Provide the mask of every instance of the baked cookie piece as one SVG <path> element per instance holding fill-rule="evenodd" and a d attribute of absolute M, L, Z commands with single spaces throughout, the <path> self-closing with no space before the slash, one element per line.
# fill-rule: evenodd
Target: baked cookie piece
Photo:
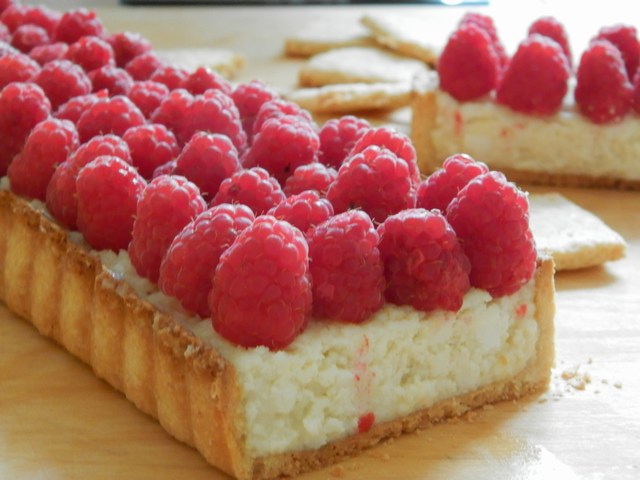
<path fill-rule="evenodd" d="M 294 35 L 285 38 L 284 50 L 286 55 L 298 57 L 309 57 L 330 50 L 338 48 L 371 46 L 375 46 L 376 43 L 367 28 L 357 22 L 347 21 L 323 22 L 317 21 L 307 25 Z"/>
<path fill-rule="evenodd" d="M 206 48 L 173 48 L 171 49 L 160 49 L 155 51 L 161 59 L 169 63 L 181 66 L 190 70 L 194 70 L 200 67 L 207 67 L 219 73 L 227 78 L 233 78 L 245 67 L 245 57 L 230 50 Z"/>

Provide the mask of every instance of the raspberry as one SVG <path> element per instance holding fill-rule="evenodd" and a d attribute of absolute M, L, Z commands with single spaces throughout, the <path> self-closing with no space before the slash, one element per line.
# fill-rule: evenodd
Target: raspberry
<path fill-rule="evenodd" d="M 273 118 L 277 118 L 289 115 L 297 117 L 313 126 L 313 120 L 309 112 L 303 109 L 296 104 L 282 99 L 272 99 L 261 106 L 255 118 L 251 138 L 259 132 L 266 120 Z"/>
<path fill-rule="evenodd" d="M 115 65 L 114 53 L 111 45 L 101 38 L 94 36 L 84 36 L 69 46 L 64 58 L 73 62 L 81 66 L 86 73 L 108 65 Z"/>
<path fill-rule="evenodd" d="M 55 60 L 59 60 L 63 59 L 69 47 L 66 43 L 59 42 L 34 47 L 29 53 L 29 56 L 40 65 L 45 65 L 45 64 Z"/>
<path fill-rule="evenodd" d="M 189 72 L 185 68 L 174 65 L 168 65 L 164 64 L 155 69 L 149 78 L 150 80 L 165 84 L 170 90 L 174 90 L 180 88 L 189 76 Z"/>
<path fill-rule="evenodd" d="M 593 40 L 583 54 L 581 58 L 577 73 L 577 83 L 575 91 L 575 99 L 580 112 L 593 122 L 599 124 L 619 122 L 631 109 L 633 101 L 633 87 L 627 75 L 621 53 L 614 45 L 605 40 Z"/>
<path fill-rule="evenodd" d="M 108 91 L 110 96 L 119 95 L 127 95 L 133 85 L 134 81 L 126 71 L 113 65 L 107 65 L 92 71 L 89 73 L 89 77 L 93 85 L 93 91 L 96 92 L 105 89 Z"/>
<path fill-rule="evenodd" d="M 0 14 L 6 9 L 11 6 L 14 5 L 17 0 L 0 0 Z"/>
<path fill-rule="evenodd" d="M 214 198 L 223 180 L 227 179 L 242 168 L 239 160 L 237 151 L 230 139 L 226 135 L 198 132 L 192 136 L 177 158 L 174 173 L 178 175 L 182 175 L 194 182 L 200 189 L 205 199 L 210 200 Z"/>
<path fill-rule="evenodd" d="M 372 145 L 383 147 L 392 152 L 401 160 L 404 160 L 407 164 L 412 182 L 416 185 L 420 182 L 420 172 L 417 163 L 417 157 L 416 152 L 408 136 L 389 127 L 374 128 L 366 129 L 354 145 L 348 156 L 361 152 L 366 148 Z"/>
<path fill-rule="evenodd" d="M 155 169 L 153 173 L 152 178 L 155 178 L 162 175 L 169 175 L 173 174 L 174 170 L 175 170 L 176 162 L 175 160 L 171 160 L 171 161 L 159 166 Z"/>
<path fill-rule="evenodd" d="M 237 172 L 222 182 L 217 193 L 211 202 L 211 206 L 226 203 L 238 203 L 246 205 L 257 215 L 261 215 L 273 207 L 282 202 L 286 198 L 279 184 L 275 178 L 271 177 L 265 169 L 258 167 L 244 169 Z"/>
<path fill-rule="evenodd" d="M 382 261 L 378 245 L 379 237 L 368 215 L 361 211 L 354 210 L 334 216 L 310 231 L 308 235 L 310 266 L 313 283 L 313 313 L 315 317 L 333 319 L 346 322 L 361 323 L 383 306 L 385 285 Z"/>
<path fill-rule="evenodd" d="M 327 197 L 332 204 L 336 212 L 340 213 L 353 208 L 361 208 L 376 222 L 382 222 L 390 215 L 415 206 L 415 192 L 408 168 L 407 163 L 385 148 L 372 145 L 361 152 L 353 155 L 341 166 L 336 180 L 330 187 L 327 193 Z"/>
<path fill-rule="evenodd" d="M 48 36 L 52 36 L 54 32 L 61 15 L 57 12 L 44 6 L 34 6 L 20 5 L 16 3 L 3 10 L 0 16 L 0 21 L 8 27 L 9 31 L 13 33 L 22 25 L 30 24 L 38 26 L 42 28 L 47 32 Z"/>
<path fill-rule="evenodd" d="M 149 79 L 155 70 L 156 70 L 165 63 L 153 52 L 149 51 L 133 58 L 126 66 L 125 68 L 134 80 L 140 81 Z"/>
<path fill-rule="evenodd" d="M 307 122 L 295 116 L 286 115 L 281 117 L 275 117 L 267 120 L 254 138 L 251 146 L 243 157 L 242 162 L 245 167 L 259 166 L 266 168 L 282 185 L 298 166 L 310 164 L 315 161 L 319 146 L 319 138 L 313 127 Z"/>
<path fill-rule="evenodd" d="M 325 196 L 331 184 L 337 177 L 337 171 L 318 162 L 313 162 L 306 165 L 302 165 L 296 168 L 291 176 L 287 178 L 283 190 L 287 196 L 301 193 L 308 190 L 316 190 L 320 195 Z"/>
<path fill-rule="evenodd" d="M 10 42 L 13 47 L 24 53 L 29 53 L 34 47 L 45 45 L 50 42 L 49 36 L 45 29 L 36 25 L 30 24 L 26 24 L 19 27 L 13 34 Z"/>
<path fill-rule="evenodd" d="M 71 44 L 85 36 L 96 36 L 104 38 L 106 34 L 106 30 L 94 11 L 91 11 L 84 8 L 81 8 L 65 12 L 60 19 L 57 25 L 53 36 L 54 40 Z"/>
<path fill-rule="evenodd" d="M 347 115 L 337 119 L 332 119 L 327 121 L 322 127 L 319 132 L 320 144 L 319 161 L 328 166 L 338 169 L 345 159 L 357 141 L 367 129 L 371 128 L 369 122 L 351 115 Z"/>
<path fill-rule="evenodd" d="M 490 172 L 474 178 L 457 195 L 447 209 L 446 217 L 456 233 L 471 264 L 470 281 L 472 286 L 487 290 L 493 297 L 497 297 L 514 293 L 532 277 L 536 266 L 536 249 L 528 221 L 528 203 L 526 194 L 520 191 L 499 172 Z"/>
<path fill-rule="evenodd" d="M 0 21 L 0 42 L 9 43 L 11 39 L 11 34 L 8 28 L 5 24 Z"/>
<path fill-rule="evenodd" d="M 128 250 L 132 263 L 138 273 L 154 282 L 158 282 L 161 261 L 176 235 L 193 219 L 206 209 L 206 203 L 203 199 L 197 186 L 182 176 L 161 176 L 152 180 L 145 188 L 138 202 L 131 240 Z"/>
<path fill-rule="evenodd" d="M 263 216 L 239 233 L 232 245 L 222 254 L 214 275 L 213 286 L 209 299 L 214 329 L 227 340 L 245 347 L 265 346 L 272 350 L 281 349 L 290 344 L 305 328 L 310 316 L 312 301 L 309 271 L 308 246 L 302 233 L 288 223 L 269 216 Z"/>
<path fill-rule="evenodd" d="M 198 314 L 203 318 L 208 318 L 211 314 L 208 297 L 212 287 L 213 275 L 223 252 L 232 244 L 239 233 L 252 224 L 255 218 L 252 211 L 244 205 L 221 204 L 201 213 L 174 238 L 161 264 L 158 286 L 166 294 L 176 297 L 187 311 Z"/>
<path fill-rule="evenodd" d="M 496 86 L 501 70 L 499 56 L 496 52 L 489 35 L 482 29 L 473 23 L 468 23 L 458 27 L 448 40 L 437 62 L 437 68 L 441 89 L 460 101 L 469 101 L 483 96 L 491 92 Z"/>
<path fill-rule="evenodd" d="M 177 134 L 185 143 L 198 131 L 222 134 L 228 136 L 240 154 L 246 149 L 247 137 L 242 128 L 238 110 L 230 97 L 219 90 L 208 90 L 204 94 L 195 96 L 193 102 L 189 107 L 187 116 L 181 130 Z"/>
<path fill-rule="evenodd" d="M 528 33 L 530 35 L 536 33 L 552 39 L 560 45 L 565 54 L 570 68 L 572 67 L 572 55 L 569 43 L 568 36 L 564 27 L 557 19 L 551 16 L 543 16 L 532 23 L 529 28 Z"/>
<path fill-rule="evenodd" d="M 146 124 L 133 127 L 129 129 L 124 133 L 123 138 L 127 144 L 131 153 L 132 165 L 137 168 L 140 174 L 146 179 L 152 178 L 153 173 L 156 168 L 172 160 L 179 154 L 180 150 L 176 139 L 172 132 L 163 125 L 159 124 Z"/>
<path fill-rule="evenodd" d="M 10 163 L 15 155 L 20 152 L 29 133 L 34 126 L 49 116 L 51 109 L 51 105 L 44 92 L 37 84 L 14 82 L 4 87 L 0 93 L 0 129 L 3 133 L 0 137 L 0 176 L 4 176 Z"/>
<path fill-rule="evenodd" d="M 257 80 L 254 80 L 247 83 L 238 85 L 233 92 L 231 96 L 239 111 L 242 124 L 244 130 L 249 137 L 253 132 L 253 124 L 256 116 L 263 103 L 278 97 L 275 91 L 263 83 Z"/>
<path fill-rule="evenodd" d="M 417 192 L 416 207 L 429 210 L 436 209 L 440 210 L 440 212 L 445 213 L 450 202 L 465 185 L 474 178 L 489 171 L 488 167 L 484 163 L 476 161 L 466 154 L 456 154 L 447 158 L 444 162 L 442 167 L 433 173 L 419 185 Z"/>
<path fill-rule="evenodd" d="M 316 191 L 306 191 L 299 194 L 293 195 L 287 198 L 280 203 L 269 210 L 266 214 L 288 222 L 299 229 L 303 232 L 307 232 L 309 229 L 322 223 L 334 215 L 332 204 L 326 198 L 321 198 Z"/>
<path fill-rule="evenodd" d="M 550 38 L 535 33 L 530 35 L 521 43 L 506 70 L 503 78 L 496 90 L 496 102 L 506 105 L 517 112 L 533 115 L 552 115 L 560 109 L 568 88 L 568 81 L 570 74 L 570 68 L 567 58 L 560 45 Z"/>
<path fill-rule="evenodd" d="M 210 89 L 220 90 L 227 95 L 232 95 L 233 88 L 227 80 L 219 74 L 206 67 L 200 67 L 188 75 L 182 86 L 185 89 L 194 95 L 201 94 Z"/>
<path fill-rule="evenodd" d="M 386 282 L 385 299 L 391 303 L 399 305 L 409 305 L 418 310 L 427 312 L 437 309 L 457 311 L 461 308 L 464 296 L 470 287 L 469 275 L 470 264 L 453 229 L 441 213 L 420 208 L 406 210 L 388 217 L 378 228 L 380 238 L 379 249 L 384 266 Z"/>
<path fill-rule="evenodd" d="M 123 32 L 113 34 L 107 37 L 107 40 L 113 49 L 115 56 L 116 65 L 121 68 L 125 68 L 128 63 L 136 57 L 150 51 L 152 47 L 151 43 L 139 33 Z"/>
<path fill-rule="evenodd" d="M 15 54 L 8 54 L 0 57 L 0 90 L 12 82 L 26 82 L 36 75 L 40 70 L 40 66 L 28 56 L 21 53 Z"/>
<path fill-rule="evenodd" d="M 65 161 L 69 154 L 77 148 L 79 144 L 78 134 L 73 123 L 67 120 L 49 118 L 37 124 L 27 138 L 23 150 L 17 155 L 9 166 L 7 173 L 11 182 L 11 190 L 20 195 L 45 201 L 47 186 L 55 170 L 56 166 Z"/>
<path fill-rule="evenodd" d="M 90 246 L 96 250 L 109 249 L 116 251 L 126 249 L 132 237 L 132 231 L 138 200 L 145 188 L 146 182 L 131 165 L 117 157 L 109 156 L 101 156 L 91 162 L 80 169 L 76 182 L 77 199 L 78 203 L 77 218 L 78 228 Z"/>
<path fill-rule="evenodd" d="M 618 24 L 611 26 L 602 28 L 595 39 L 600 39 L 607 40 L 617 47 L 621 53 L 623 58 L 628 77 L 632 80 L 637 71 L 640 60 L 640 46 L 638 42 L 638 37 L 636 28 L 632 26 Z"/>
<path fill-rule="evenodd" d="M 0 41 L 0 57 L 1 57 L 7 54 L 19 54 L 22 52 L 20 52 L 16 49 L 7 43 L 6 42 Z"/>
<path fill-rule="evenodd" d="M 127 145 L 121 138 L 114 135 L 106 135 L 92 138 L 89 142 L 82 145 L 69 156 L 66 161 L 59 165 L 50 180 L 46 193 L 46 204 L 49 211 L 59 222 L 70 229 L 76 229 L 77 223 L 77 211 L 76 178 L 81 168 L 97 158 L 103 156 L 118 157 L 127 163 L 131 163 L 130 153 Z"/>
<path fill-rule="evenodd" d="M 97 135 L 103 135 L 111 133 L 120 136 L 124 134 L 129 128 L 145 123 L 145 118 L 138 108 L 125 96 L 115 96 L 113 97 L 99 100 L 88 108 L 81 116 L 77 124 L 78 131 L 82 142 L 86 142 L 91 138 Z"/>
<path fill-rule="evenodd" d="M 499 61 L 500 70 L 504 70 L 509 62 L 509 57 L 497 33 L 497 30 L 491 17 L 475 12 L 467 12 L 462 18 L 458 26 L 461 26 L 467 24 L 473 24 L 485 32 L 489 37 L 492 45 Z"/>
<path fill-rule="evenodd" d="M 83 112 L 100 100 L 108 97 L 108 92 L 105 90 L 102 91 L 74 97 L 59 107 L 55 113 L 55 117 L 70 120 L 76 124 Z"/>
<path fill-rule="evenodd" d="M 173 131 L 182 146 L 185 142 L 180 134 L 184 129 L 187 116 L 188 116 L 190 107 L 194 100 L 194 98 L 190 93 L 183 89 L 178 89 L 170 92 L 168 96 L 164 98 L 160 105 L 150 117 L 150 122 L 163 124 Z"/>
<path fill-rule="evenodd" d="M 91 81 L 81 67 L 67 60 L 54 60 L 44 65 L 41 70 L 32 80 L 43 89 L 49 99 L 54 110 L 73 97 L 90 93 L 92 89 Z"/>
<path fill-rule="evenodd" d="M 163 84 L 148 80 L 150 81 L 135 81 L 132 86 L 127 95 L 134 104 L 138 107 L 145 117 L 149 118 L 153 113 L 162 103 L 169 94 L 169 89 Z"/>

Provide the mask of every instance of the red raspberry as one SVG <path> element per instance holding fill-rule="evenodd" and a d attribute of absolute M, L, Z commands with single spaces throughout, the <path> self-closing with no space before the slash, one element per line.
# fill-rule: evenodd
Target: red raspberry
<path fill-rule="evenodd" d="M 298 117 L 302 120 L 308 122 L 311 126 L 315 126 L 313 120 L 309 112 L 303 109 L 296 104 L 282 99 L 272 99 L 261 106 L 255 118 L 251 138 L 259 132 L 266 120 L 273 118 L 277 118 L 290 115 L 293 116 Z"/>
<path fill-rule="evenodd" d="M 242 168 L 237 151 L 230 139 L 225 135 L 202 132 L 196 132 L 184 147 L 176 160 L 175 168 L 173 174 L 182 175 L 194 182 L 200 189 L 205 199 L 210 200 L 214 198 L 223 180 L 227 179 Z"/>
<path fill-rule="evenodd" d="M 535 33 L 530 35 L 520 44 L 496 90 L 496 102 L 506 105 L 515 111 L 531 115 L 552 115 L 560 109 L 568 88 L 568 81 L 570 74 L 570 69 L 566 56 L 558 43 L 547 37 Z"/>
<path fill-rule="evenodd" d="M 284 201 L 286 197 L 282 191 L 280 185 L 275 178 L 271 177 L 265 169 L 258 167 L 244 169 L 237 172 L 222 182 L 217 193 L 211 202 L 212 206 L 224 203 L 238 203 L 246 205 L 257 215 L 261 215 L 273 207 Z"/>
<path fill-rule="evenodd" d="M 22 52 L 20 52 L 16 49 L 7 43 L 0 41 L 0 57 L 5 55 L 8 54 L 19 54 Z"/>
<path fill-rule="evenodd" d="M 4 23 L 0 22 L 0 42 L 6 43 L 8 44 L 11 40 L 11 34 L 8 28 Z"/>
<path fill-rule="evenodd" d="M 29 56 L 40 65 L 45 65 L 45 64 L 55 60 L 59 60 L 63 59 L 69 47 L 66 43 L 59 42 L 34 47 L 29 53 Z"/>
<path fill-rule="evenodd" d="M 28 56 L 21 53 L 15 54 L 8 54 L 0 57 L 0 90 L 12 82 L 26 82 L 36 75 L 40 70 L 39 64 L 37 63 Z"/>
<path fill-rule="evenodd" d="M 337 177 L 337 171 L 318 162 L 313 162 L 306 165 L 302 165 L 296 168 L 291 176 L 287 178 L 283 190 L 287 196 L 301 193 L 308 190 L 316 190 L 320 195 L 325 196 L 330 186 Z"/>
<path fill-rule="evenodd" d="M 433 173 L 419 185 L 417 192 L 416 205 L 419 208 L 423 208 L 428 210 L 437 209 L 441 212 L 445 213 L 450 202 L 465 185 L 474 178 L 489 171 L 487 165 L 481 162 L 478 162 L 466 154 L 456 154 L 447 158 L 444 162 L 442 167 Z"/>
<path fill-rule="evenodd" d="M 171 131 L 161 124 L 146 124 L 133 127 L 127 130 L 123 136 L 129 148 L 133 166 L 137 168 L 140 174 L 146 179 L 152 178 L 153 173 L 156 168 L 174 159 L 180 152 L 177 140 Z"/>
<path fill-rule="evenodd" d="M 102 91 L 74 97 L 59 107 L 55 113 L 55 117 L 70 120 L 74 123 L 77 123 L 82 113 L 100 100 L 108 97 L 108 92 L 105 90 Z"/>
<path fill-rule="evenodd" d="M 255 218 L 253 213 L 247 206 L 223 204 L 202 212 L 175 237 L 161 263 L 158 286 L 166 294 L 176 297 L 187 311 L 197 314 L 203 318 L 211 317 L 208 297 L 212 288 L 213 276 L 222 253 L 232 244 L 239 233 L 252 224 Z"/>
<path fill-rule="evenodd" d="M 0 93 L 0 132 L 3 132 L 0 136 L 0 176 L 4 176 L 13 157 L 20 152 L 29 133 L 34 126 L 49 116 L 51 109 L 51 105 L 44 92 L 37 84 L 14 82 L 4 87 Z"/>
<path fill-rule="evenodd" d="M 31 24 L 27 24 L 21 26 L 13 33 L 10 44 L 15 48 L 24 53 L 29 53 L 34 47 L 45 45 L 50 42 L 49 36 L 45 29 L 36 25 Z"/>
<path fill-rule="evenodd" d="M 220 90 L 227 95 L 232 95 L 233 88 L 227 80 L 219 74 L 206 67 L 200 67 L 189 74 L 182 86 L 185 89 L 194 95 L 202 94 L 209 89 L 213 89 Z"/>
<path fill-rule="evenodd" d="M 239 111 L 242 124 L 244 130 L 249 137 L 253 132 L 253 124 L 256 116 L 263 103 L 278 97 L 275 91 L 263 83 L 257 80 L 254 80 L 247 83 L 238 85 L 232 93 L 232 97 Z"/>
<path fill-rule="evenodd" d="M 139 33 L 122 32 L 110 35 L 107 40 L 113 49 L 115 56 L 116 65 L 121 68 L 125 68 L 128 63 L 136 57 L 150 51 L 152 47 L 151 43 Z"/>
<path fill-rule="evenodd" d="M 129 255 L 137 273 L 157 283 L 162 259 L 175 237 L 185 226 L 206 209 L 206 203 L 203 199 L 197 186 L 182 176 L 161 176 L 152 180 L 144 190 L 138 202 L 132 234 L 132 238 L 128 248 Z"/>
<path fill-rule="evenodd" d="M 551 16 L 543 16 L 532 23 L 529 28 L 528 33 L 530 35 L 536 33 L 552 39 L 560 45 L 565 54 L 570 68 L 572 67 L 572 55 L 569 43 L 568 36 L 564 27 L 557 19 Z"/>
<path fill-rule="evenodd" d="M 115 65 L 114 53 L 111 45 L 101 38 L 94 36 L 84 36 L 69 46 L 64 58 L 73 62 L 81 66 L 86 73 L 108 65 Z"/>
<path fill-rule="evenodd" d="M 327 121 L 322 127 L 319 132 L 320 144 L 319 161 L 328 166 L 338 169 L 362 134 L 371 127 L 368 121 L 351 115 L 347 115 L 337 119 L 332 119 Z"/>
<path fill-rule="evenodd" d="M 118 95 L 110 98 L 102 99 L 89 107 L 81 116 L 77 124 L 78 131 L 82 142 L 86 142 L 91 138 L 97 135 L 103 135 L 111 133 L 121 136 L 130 128 L 138 125 L 142 125 L 146 122 L 144 116 L 140 111 L 127 97 Z"/>
<path fill-rule="evenodd" d="M 475 12 L 467 12 L 462 18 L 458 26 L 461 26 L 467 24 L 473 24 L 483 30 L 489 37 L 492 45 L 499 61 L 500 70 L 504 70 L 509 62 L 509 57 L 502 43 L 499 38 L 495 25 L 491 17 Z"/>
<path fill-rule="evenodd" d="M 368 215 L 361 211 L 353 210 L 332 217 L 312 230 L 308 234 L 310 267 L 313 283 L 313 313 L 315 317 L 333 319 L 347 322 L 362 323 L 383 306 L 385 285 L 382 262 L 378 246 L 379 237 Z"/>
<path fill-rule="evenodd" d="M 96 36 L 104 38 L 106 34 L 106 30 L 95 12 L 82 8 L 65 12 L 60 19 L 55 29 L 54 40 L 64 42 L 68 44 L 72 44 L 84 36 Z"/>
<path fill-rule="evenodd" d="M 9 166 L 7 173 L 11 182 L 11 190 L 20 195 L 45 201 L 47 186 L 57 166 L 65 160 L 71 152 L 75 150 L 79 144 L 78 134 L 73 123 L 67 120 L 49 118 L 37 124 L 27 138 L 23 150 L 17 155 Z"/>
<path fill-rule="evenodd" d="M 461 308 L 464 296 L 470 287 L 469 275 L 470 264 L 459 242 L 455 232 L 441 213 L 420 208 L 406 210 L 388 217 L 378 228 L 380 238 L 379 249 L 384 266 L 386 282 L 385 298 L 388 302 L 399 305 L 409 305 L 418 310 L 427 312 L 437 309 L 457 311 Z"/>
<path fill-rule="evenodd" d="M 528 220 L 528 203 L 526 194 L 520 191 L 499 172 L 489 172 L 475 178 L 462 189 L 448 207 L 446 217 L 457 234 L 471 265 L 470 280 L 472 286 L 487 290 L 494 297 L 512 294 L 532 278 L 536 265 L 536 249 Z"/>
<path fill-rule="evenodd" d="M 469 101 L 483 96 L 491 92 L 497 84 L 501 69 L 499 56 L 496 52 L 489 35 L 482 29 L 473 23 L 468 23 L 460 26 L 450 37 L 437 62 L 437 68 L 441 89 L 460 101 Z"/>
<path fill-rule="evenodd" d="M 44 29 L 50 37 L 52 36 L 61 15 L 57 12 L 44 6 L 34 6 L 20 5 L 16 3 L 3 10 L 0 19 L 1 22 L 8 27 L 9 31 L 13 33 L 22 25 L 30 24 L 38 26 Z"/>
<path fill-rule="evenodd" d="M 152 178 L 155 178 L 162 175 L 172 175 L 175 169 L 176 163 L 175 159 L 170 161 L 160 166 L 159 166 L 155 169 L 153 173 Z"/>
<path fill-rule="evenodd" d="M 334 215 L 332 204 L 326 198 L 321 198 L 316 191 L 306 191 L 299 194 L 293 195 L 287 198 L 280 203 L 269 210 L 266 214 L 288 222 L 299 229 L 303 232 L 307 232 L 309 229 L 322 223 Z"/>
<path fill-rule="evenodd" d="M 170 90 L 174 90 L 180 88 L 189 76 L 189 72 L 185 68 L 175 65 L 162 64 L 156 69 L 149 78 L 150 80 L 165 84 Z"/>
<path fill-rule="evenodd" d="M 242 162 L 245 167 L 259 166 L 265 168 L 282 184 L 291 176 L 294 170 L 300 166 L 309 164 L 315 161 L 319 146 L 319 138 L 313 127 L 307 122 L 295 116 L 288 116 L 277 117 L 267 120 L 254 138 L 251 146 L 242 158 Z"/>
<path fill-rule="evenodd" d="M 108 91 L 110 96 L 119 95 L 127 95 L 133 85 L 134 81 L 126 71 L 113 65 L 107 65 L 92 71 L 88 74 L 93 86 L 93 91 L 96 92 L 105 89 Z"/>
<path fill-rule="evenodd" d="M 132 237 L 132 232 L 137 203 L 145 188 L 146 182 L 131 165 L 116 157 L 102 155 L 80 169 L 76 182 L 78 207 L 77 222 L 78 228 L 91 247 L 97 250 L 108 249 L 116 251 L 127 248 Z"/>
<path fill-rule="evenodd" d="M 617 24 L 612 26 L 602 28 L 595 39 L 602 39 L 607 40 L 617 47 L 621 53 L 623 58 L 628 77 L 632 80 L 637 71 L 640 60 L 640 45 L 638 41 L 637 29 L 633 26 Z"/>
<path fill-rule="evenodd" d="M 383 147 L 392 152 L 401 160 L 404 160 L 407 164 L 412 182 L 416 185 L 420 182 L 420 172 L 417 163 L 417 157 L 416 152 L 408 136 L 389 127 L 381 127 L 375 128 L 365 129 L 360 137 L 356 142 L 348 156 L 351 156 L 362 151 L 372 145 Z"/>
<path fill-rule="evenodd" d="M 163 84 L 148 80 L 150 81 L 135 81 L 132 86 L 127 95 L 134 104 L 138 107 L 145 117 L 149 118 L 168 96 L 169 94 L 169 89 Z"/>
<path fill-rule="evenodd" d="M 330 187 L 327 193 L 327 197 L 332 204 L 336 212 L 340 213 L 353 208 L 361 208 L 376 222 L 382 222 L 390 215 L 415 206 L 415 191 L 406 162 L 385 148 L 373 145 L 360 152 L 353 155 L 341 166 L 336 180 Z"/>
<path fill-rule="evenodd" d="M 150 122 L 163 124 L 173 131 L 182 146 L 185 142 L 181 134 L 185 127 L 186 120 L 189 114 L 190 107 L 194 100 L 194 98 L 190 93 L 183 89 L 172 90 L 150 117 Z"/>
<path fill-rule="evenodd" d="M 153 52 L 149 51 L 133 58 L 126 66 L 125 68 L 134 80 L 140 81 L 149 79 L 155 70 L 156 70 L 165 63 Z"/>
<path fill-rule="evenodd" d="M 303 234 L 286 222 L 266 215 L 257 219 L 240 233 L 230 247 L 222 254 L 214 275 L 213 286 L 209 299 L 214 329 L 227 340 L 245 347 L 265 346 L 273 350 L 285 348 L 305 329 L 309 319 L 312 305 L 311 284 L 309 273 L 308 247 Z"/>
<path fill-rule="evenodd" d="M 193 102 L 190 106 L 182 130 L 176 133 L 185 143 L 198 131 L 222 134 L 228 136 L 240 154 L 246 149 L 247 137 L 242 127 L 238 111 L 231 97 L 218 90 L 208 90 L 204 94 L 195 96 Z"/>
<path fill-rule="evenodd" d="M 92 89 L 91 81 L 81 67 L 67 60 L 54 60 L 44 65 L 41 70 L 32 80 L 43 89 L 50 101 L 53 109 L 55 110 L 70 99 L 77 96 L 90 93 Z"/>
<path fill-rule="evenodd" d="M 118 157 L 127 163 L 131 163 L 130 153 L 127 145 L 121 138 L 114 135 L 106 135 L 92 138 L 89 142 L 82 145 L 69 156 L 66 161 L 59 165 L 50 180 L 46 193 L 46 204 L 49 211 L 60 223 L 70 229 L 76 229 L 77 223 L 77 211 L 76 178 L 81 168 L 97 158 L 103 156 Z"/>
<path fill-rule="evenodd" d="M 11 6 L 14 5 L 17 0 L 0 0 L 0 14 L 6 9 Z"/>
<path fill-rule="evenodd" d="M 580 112 L 593 122 L 599 124 L 619 122 L 631 110 L 633 99 L 633 87 L 627 75 L 621 53 L 614 45 L 605 40 L 593 40 L 581 58 L 577 73 L 577 83 L 575 91 L 575 99 Z"/>

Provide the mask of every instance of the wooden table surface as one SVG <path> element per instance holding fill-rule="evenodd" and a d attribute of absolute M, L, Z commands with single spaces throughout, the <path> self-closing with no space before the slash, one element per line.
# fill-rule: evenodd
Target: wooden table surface
<path fill-rule="evenodd" d="M 478 413 L 469 421 L 446 424 L 387 443 L 340 465 L 302 477 L 310 480 L 343 477 L 349 479 L 480 479 L 484 478 L 533 479 L 541 478 L 640 479 L 640 234 L 640 193 L 599 190 L 557 189 L 573 201 L 595 213 L 625 238 L 629 245 L 627 258 L 601 267 L 557 274 L 557 362 L 549 391 L 519 403 L 504 403 Z M 92 374 L 91 370 L 50 341 L 39 336 L 31 326 L 0 305 L 0 479 L 17 479 L 221 479 L 226 477 L 206 464 L 197 452 L 170 438 L 153 420 L 136 410 L 124 397 Z M 388 6 L 330 7 L 128 8 L 111 1 L 48 0 L 50 6 L 61 9 L 81 5 L 95 8 L 111 31 L 139 31 L 159 47 L 216 46 L 234 49 L 246 57 L 248 64 L 238 80 L 260 78 L 281 89 L 294 86 L 299 62 L 281 56 L 284 35 L 298 30 L 314 18 L 344 18 L 355 22 L 364 11 L 394 9 Z M 640 20 L 639 7 L 612 1 L 593 11 L 583 5 L 580 12 L 548 10 L 551 2 L 512 5 L 495 2 L 488 12 L 494 16 L 507 47 L 513 48 L 525 32 L 528 24 L 542 13 L 555 13 L 568 27 L 575 50 L 580 50 L 601 25 Z M 462 8 L 397 6 L 398 11 L 424 18 L 426 35 L 442 38 L 461 16 Z M 401 128 L 407 128 L 408 111 L 390 118 Z M 550 191 L 541 187 L 531 191 Z"/>

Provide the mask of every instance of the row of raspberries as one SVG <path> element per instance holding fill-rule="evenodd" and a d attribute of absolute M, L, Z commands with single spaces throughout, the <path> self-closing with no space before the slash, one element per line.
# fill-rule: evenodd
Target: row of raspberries
<path fill-rule="evenodd" d="M 33 73 L 9 80 L 0 92 L 0 175 L 8 175 L 13 193 L 44 202 L 50 214 L 65 228 L 80 231 L 92 249 L 126 250 L 137 273 L 156 283 L 164 293 L 176 297 L 187 311 L 212 319 L 214 329 L 230 341 L 246 347 L 261 345 L 274 349 L 287 347 L 313 318 L 362 323 L 387 302 L 427 310 L 459 311 L 465 294 L 472 286 L 484 289 L 495 297 L 512 294 L 531 278 L 535 269 L 536 251 L 529 227 L 527 197 L 498 173 L 462 154 L 449 158 L 440 170 L 421 180 L 414 149 L 407 136 L 387 127 L 372 127 L 367 121 L 350 116 L 330 120 L 318 127 L 308 112 L 281 98 L 258 80 L 234 86 L 206 68 L 186 73 L 179 83 L 152 91 L 142 80 L 124 94 L 104 88 L 94 92 L 77 91 L 61 102 L 58 90 L 49 90 L 41 75 L 52 65 L 60 72 L 84 72 L 84 62 L 53 59 L 33 68 Z M 93 15 L 83 10 L 61 14 L 53 31 L 70 43 L 67 53 L 79 42 L 92 43 L 119 36 L 107 34 Z M 131 34 L 119 34 L 145 47 L 126 49 L 127 67 L 153 55 L 146 40 Z M 157 100 L 156 106 L 143 112 L 131 96 L 137 84 L 142 92 Z M 74 28 L 85 31 L 92 25 L 96 34 L 77 38 L 59 26 L 72 16 Z M 29 57 L 6 48 L 0 54 L 0 63 L 17 61 L 29 66 Z M 3 11 L 0 20 L 13 19 L 14 4 Z M 22 28 L 14 20 L 7 22 L 9 32 Z M 32 9 L 25 18 L 41 18 Z M 173 66 L 158 66 L 164 72 Z"/>
<path fill-rule="evenodd" d="M 491 18 L 477 13 L 467 13 L 450 37 L 438 61 L 438 71 L 441 88 L 459 101 L 470 101 L 493 93 L 497 102 L 525 114 L 541 116 L 551 115 L 559 111 L 569 88 L 569 80 L 573 74 L 572 55 L 565 27 L 553 17 L 542 17 L 531 24 L 526 37 L 519 45 L 512 58 L 507 55 Z M 573 94 L 578 111 L 591 121 L 598 124 L 616 123 L 632 111 L 640 113 L 640 45 L 635 27 L 619 24 L 601 29 L 582 53 L 575 75 L 575 90 Z"/>

